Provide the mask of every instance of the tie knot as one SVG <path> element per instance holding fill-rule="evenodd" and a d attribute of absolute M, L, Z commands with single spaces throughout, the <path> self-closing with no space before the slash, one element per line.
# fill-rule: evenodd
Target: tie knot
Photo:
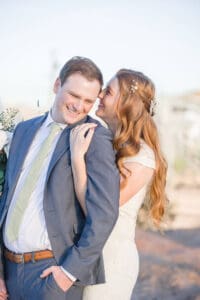
<path fill-rule="evenodd" d="M 55 122 L 52 122 L 50 125 L 50 134 L 56 133 L 55 134 L 61 130 L 61 128 L 59 124 Z"/>

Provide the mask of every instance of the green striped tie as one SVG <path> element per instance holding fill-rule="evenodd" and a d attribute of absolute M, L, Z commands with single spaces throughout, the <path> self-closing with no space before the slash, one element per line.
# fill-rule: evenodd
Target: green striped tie
<path fill-rule="evenodd" d="M 42 144 L 40 149 L 38 153 L 34 159 L 32 163 L 29 171 L 22 187 L 15 204 L 11 212 L 10 218 L 7 227 L 7 237 L 10 242 L 17 240 L 22 219 L 25 211 L 28 206 L 30 199 L 31 195 L 35 188 L 39 178 L 45 160 L 51 150 L 51 146 L 53 142 L 56 135 L 62 128 L 56 123 L 52 123 L 51 125 L 49 134 Z"/>

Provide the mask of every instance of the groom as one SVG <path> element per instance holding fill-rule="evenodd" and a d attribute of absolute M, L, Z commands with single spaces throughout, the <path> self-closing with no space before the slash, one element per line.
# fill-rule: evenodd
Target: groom
<path fill-rule="evenodd" d="M 115 163 L 115 159 L 110 132 L 97 122 L 87 115 L 95 102 L 101 89 L 103 81 L 101 72 L 95 64 L 89 59 L 81 57 L 74 57 L 64 65 L 54 85 L 55 99 L 51 110 L 48 114 L 18 124 L 13 136 L 7 167 L 4 190 L 0 204 L 1 212 L 0 218 L 1 232 L 0 299 L 21 300 L 63 300 L 77 300 L 82 299 L 83 286 L 91 284 L 103 283 L 105 279 L 101 254 L 102 249 L 118 217 L 119 175 Z M 88 178 L 86 195 L 87 213 L 85 218 L 75 194 L 70 159 L 69 137 L 71 129 L 78 124 L 86 122 L 96 122 L 97 126 L 90 146 L 86 156 Z"/>

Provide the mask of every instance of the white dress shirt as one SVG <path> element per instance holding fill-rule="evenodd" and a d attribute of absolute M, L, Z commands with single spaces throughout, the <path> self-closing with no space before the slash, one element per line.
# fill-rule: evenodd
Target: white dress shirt
<path fill-rule="evenodd" d="M 35 188 L 30 198 L 29 203 L 25 211 L 21 224 L 20 224 L 18 240 L 10 242 L 7 236 L 7 226 L 8 226 L 11 214 L 17 200 L 20 191 L 24 183 L 26 177 L 30 169 L 32 163 L 34 159 L 39 151 L 42 144 L 48 135 L 50 130 L 50 124 L 54 122 L 49 112 L 45 121 L 41 127 L 36 134 L 31 145 L 27 154 L 15 189 L 8 212 L 4 229 L 3 237 L 5 246 L 11 251 L 17 253 L 21 253 L 30 252 L 48 249 L 52 250 L 49 238 L 48 237 L 43 208 L 43 195 L 45 186 L 45 182 L 48 169 L 49 165 L 51 159 L 57 143 L 62 131 L 66 126 L 65 124 L 59 124 L 61 129 L 56 135 L 52 144 L 51 149 L 49 153 L 45 159 L 43 166 Z M 66 272 L 69 277 L 73 280 L 76 280 L 72 275 Z"/>

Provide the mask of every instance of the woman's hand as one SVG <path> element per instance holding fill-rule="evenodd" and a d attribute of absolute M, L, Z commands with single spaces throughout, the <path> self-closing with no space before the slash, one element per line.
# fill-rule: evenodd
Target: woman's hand
<path fill-rule="evenodd" d="M 84 156 L 88 149 L 92 139 L 94 133 L 95 127 L 98 125 L 94 123 L 86 123 L 84 124 L 76 126 L 74 129 L 73 128 L 70 134 L 70 141 L 71 157 L 73 158 L 84 157 Z"/>

